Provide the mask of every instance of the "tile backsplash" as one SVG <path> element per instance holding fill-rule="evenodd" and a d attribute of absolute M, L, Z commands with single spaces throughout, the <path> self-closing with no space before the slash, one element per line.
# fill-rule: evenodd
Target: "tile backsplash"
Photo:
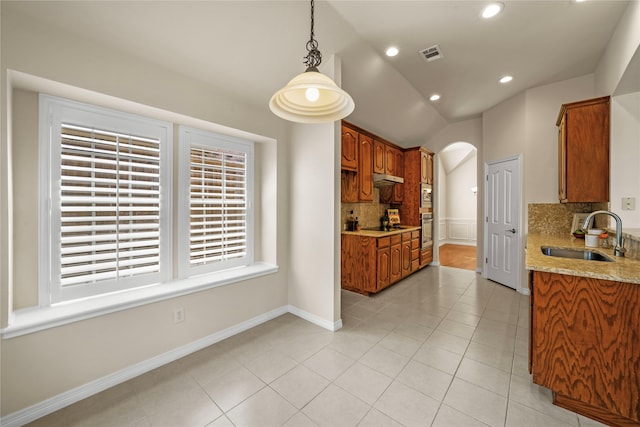
<path fill-rule="evenodd" d="M 573 213 L 588 213 L 597 210 L 609 210 L 609 203 L 554 203 L 550 204 L 528 204 L 528 233 L 536 233 L 558 235 L 566 234 L 572 232 Z M 597 216 L 595 221 L 598 227 L 605 227 L 608 219 L 604 216 Z"/>
<path fill-rule="evenodd" d="M 341 203 L 341 218 L 342 230 L 344 230 L 344 226 L 351 215 L 350 211 L 353 211 L 353 216 L 358 218 L 359 224 L 362 228 L 371 228 L 381 226 L 380 218 L 383 217 L 386 211 L 391 205 L 380 203 L 379 190 L 378 188 L 374 188 L 373 197 L 374 198 L 373 202 L 361 203 Z"/>
<path fill-rule="evenodd" d="M 592 212 L 596 210 L 609 210 L 609 203 L 556 203 L 554 204 L 528 204 L 528 233 L 536 233 L 558 235 L 568 234 L 572 231 L 573 213 L 581 213 Z M 622 233 L 625 240 L 624 246 L 627 248 L 626 256 L 630 258 L 640 258 L 640 237 L 634 234 Z M 595 221 L 595 225 L 599 228 L 609 228 L 612 232 L 609 239 L 612 244 L 615 233 L 615 229 L 608 226 L 610 217 L 605 215 L 597 215 Z"/>

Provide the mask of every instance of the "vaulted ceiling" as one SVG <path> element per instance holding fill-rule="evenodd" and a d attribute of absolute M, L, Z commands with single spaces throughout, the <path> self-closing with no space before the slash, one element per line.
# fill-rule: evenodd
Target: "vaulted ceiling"
<path fill-rule="evenodd" d="M 488 21 L 480 17 L 484 1 L 317 0 L 315 14 L 315 34 L 325 59 L 321 71 L 334 53 L 342 62 L 342 85 L 354 98 L 357 107 L 349 120 L 401 145 L 408 146 L 420 145 L 449 123 L 476 117 L 489 108 L 528 88 L 592 73 L 629 1 L 593 0 L 578 3 L 572 0 L 535 1 L 505 1 L 502 13 Z M 307 0 L 277 1 L 93 1 L 89 2 L 31 1 L 5 1 L 1 2 L 2 14 L 24 14 L 82 37 L 97 47 L 106 45 L 230 92 L 243 101 L 266 109 L 270 96 L 296 74 L 304 70 L 302 59 L 309 36 L 310 8 Z M 444 58 L 429 63 L 417 52 L 434 45 L 440 46 Z M 400 53 L 394 58 L 385 57 L 384 50 L 391 45 L 398 47 Z M 506 74 L 513 75 L 514 80 L 506 85 L 499 84 L 497 79 Z M 436 103 L 428 99 L 434 92 L 442 96 Z"/>

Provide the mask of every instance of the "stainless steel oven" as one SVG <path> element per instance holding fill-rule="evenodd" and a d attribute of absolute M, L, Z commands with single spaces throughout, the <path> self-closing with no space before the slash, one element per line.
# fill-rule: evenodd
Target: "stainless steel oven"
<path fill-rule="evenodd" d="M 432 185 L 430 184 L 421 183 L 421 201 L 420 208 L 424 209 L 427 208 L 432 208 Z"/>
<path fill-rule="evenodd" d="M 421 213 L 421 249 L 426 249 L 433 246 L 433 212 Z"/>

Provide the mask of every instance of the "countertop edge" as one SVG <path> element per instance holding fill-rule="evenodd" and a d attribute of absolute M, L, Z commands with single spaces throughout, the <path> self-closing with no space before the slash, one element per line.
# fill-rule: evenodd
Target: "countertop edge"
<path fill-rule="evenodd" d="M 342 231 L 341 234 L 344 235 L 352 235 L 366 237 L 385 237 L 393 235 L 401 234 L 407 232 L 417 231 L 422 228 L 419 226 L 409 226 L 389 231 L 373 230 L 347 231 Z"/>

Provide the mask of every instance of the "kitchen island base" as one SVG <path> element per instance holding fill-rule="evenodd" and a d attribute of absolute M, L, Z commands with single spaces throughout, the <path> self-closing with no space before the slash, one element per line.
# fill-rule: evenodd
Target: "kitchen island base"
<path fill-rule="evenodd" d="M 640 285 L 609 280 L 539 271 L 533 271 L 531 279 L 531 332 L 530 359 L 533 382 L 549 389 L 554 393 L 554 404 L 613 426 L 640 426 L 640 297 Z"/>
<path fill-rule="evenodd" d="M 591 406 L 581 401 L 567 396 L 561 395 L 557 393 L 553 393 L 553 404 L 584 416 L 595 420 L 613 427 L 636 427 L 640 426 L 640 422 L 635 421 L 612 413 L 607 409 Z"/>

